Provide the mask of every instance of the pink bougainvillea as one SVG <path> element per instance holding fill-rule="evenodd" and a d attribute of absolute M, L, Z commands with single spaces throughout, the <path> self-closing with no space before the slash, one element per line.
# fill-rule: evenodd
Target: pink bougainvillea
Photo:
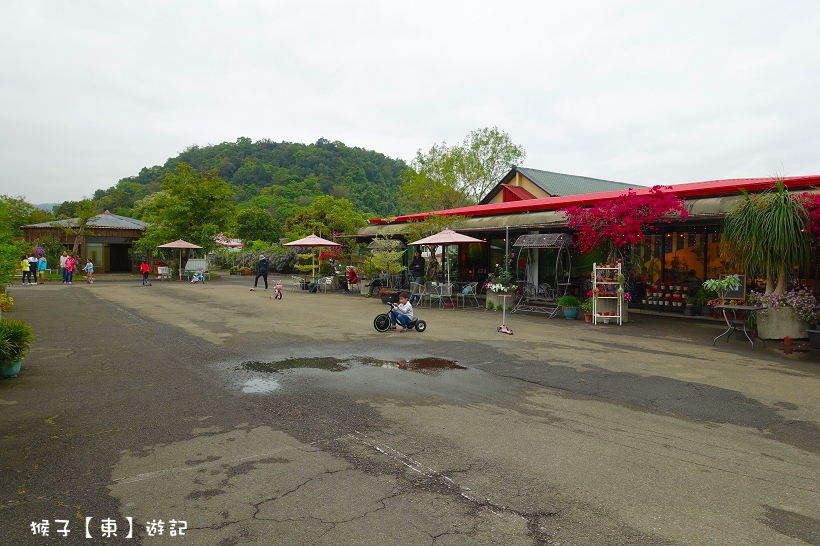
<path fill-rule="evenodd" d="M 582 252 L 587 252 L 606 245 L 617 248 L 630 244 L 645 242 L 647 232 L 655 229 L 654 224 L 687 218 L 688 214 L 683 205 L 683 200 L 670 193 L 663 193 L 664 186 L 655 186 L 650 189 L 648 194 L 639 195 L 633 190 L 611 200 L 599 203 L 591 207 L 574 206 L 563 210 L 568 217 L 568 225 L 576 230 L 579 247 Z"/>
<path fill-rule="evenodd" d="M 820 237 L 820 194 L 803 193 L 798 197 L 807 210 L 809 214 L 808 230 L 812 238 L 812 243 L 814 248 L 817 248 Z"/>

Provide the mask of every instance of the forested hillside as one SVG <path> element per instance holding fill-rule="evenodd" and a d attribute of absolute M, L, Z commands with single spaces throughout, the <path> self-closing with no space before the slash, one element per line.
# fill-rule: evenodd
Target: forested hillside
<path fill-rule="evenodd" d="M 95 208 L 99 210 L 107 209 L 117 214 L 131 215 L 136 202 L 150 194 L 158 191 L 167 173 L 175 172 L 179 163 L 184 162 L 200 172 L 216 170 L 235 192 L 234 203 L 241 207 L 251 206 L 265 209 L 281 221 L 291 216 L 299 209 L 306 206 L 318 195 L 329 195 L 350 200 L 356 210 L 381 216 L 397 214 L 401 183 L 400 173 L 409 167 L 404 161 L 390 158 L 374 151 L 346 146 L 342 143 L 320 139 L 314 144 L 305 144 L 262 140 L 255 142 L 242 136 L 235 142 L 228 142 L 204 147 L 194 146 L 167 161 L 164 165 L 143 168 L 138 175 L 120 180 L 116 185 L 106 190 L 99 190 L 94 194 Z"/>

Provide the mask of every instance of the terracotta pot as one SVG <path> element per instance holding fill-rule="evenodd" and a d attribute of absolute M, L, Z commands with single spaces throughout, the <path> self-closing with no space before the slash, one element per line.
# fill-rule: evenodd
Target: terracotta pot
<path fill-rule="evenodd" d="M 584 318 L 586 323 L 592 323 L 592 314 L 584 314 Z"/>

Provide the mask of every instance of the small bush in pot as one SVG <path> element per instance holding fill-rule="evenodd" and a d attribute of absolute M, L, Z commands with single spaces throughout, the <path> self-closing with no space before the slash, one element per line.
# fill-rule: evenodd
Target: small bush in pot
<path fill-rule="evenodd" d="M 20 364 L 27 352 L 33 340 L 33 331 L 29 325 L 22 321 L 13 319 L 4 319 L 0 321 L 0 375 L 12 377 L 16 376 L 20 368 Z"/>
<path fill-rule="evenodd" d="M 564 311 L 564 316 L 569 320 L 576 319 L 579 311 L 580 304 L 579 300 L 573 295 L 568 294 L 563 296 L 558 300 L 557 304 L 562 307 Z"/>

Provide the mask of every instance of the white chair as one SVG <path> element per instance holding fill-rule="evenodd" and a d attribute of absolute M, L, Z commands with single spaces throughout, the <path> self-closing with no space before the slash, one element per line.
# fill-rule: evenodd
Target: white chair
<path fill-rule="evenodd" d="M 479 303 L 476 296 L 478 282 L 473 282 L 466 285 L 465 289 L 460 292 L 456 293 L 456 304 L 460 300 L 462 300 L 462 307 L 466 309 L 466 301 L 471 298 L 475 304 L 471 303 L 471 307 L 480 307 Z"/>
<path fill-rule="evenodd" d="M 330 289 L 334 279 L 333 277 L 324 277 L 319 280 L 319 289 L 325 293 Z"/>
<path fill-rule="evenodd" d="M 292 280 L 293 282 L 292 287 L 292 291 L 301 290 L 302 288 L 303 279 L 300 277 L 296 276 L 292 276 Z"/>

